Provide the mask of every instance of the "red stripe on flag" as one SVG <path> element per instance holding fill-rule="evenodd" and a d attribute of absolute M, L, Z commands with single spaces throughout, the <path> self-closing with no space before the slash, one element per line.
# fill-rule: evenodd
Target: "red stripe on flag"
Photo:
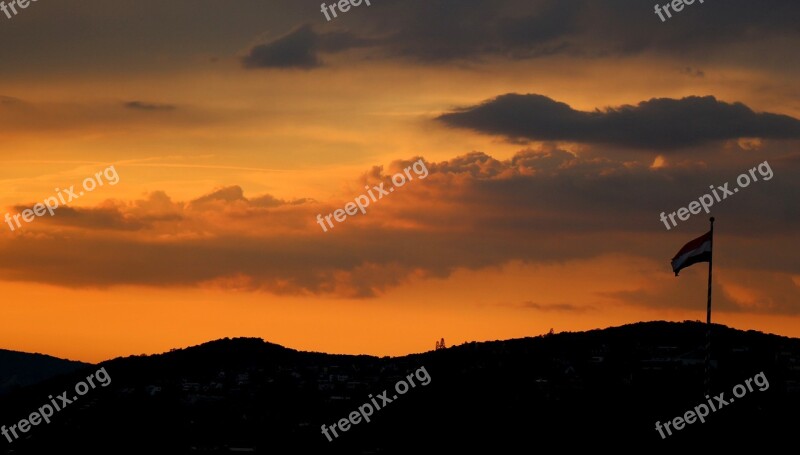
<path fill-rule="evenodd" d="M 673 261 L 688 252 L 694 250 L 698 249 L 704 243 L 711 240 L 711 230 L 709 232 L 689 242 L 685 245 L 679 251 L 672 259 Z"/>

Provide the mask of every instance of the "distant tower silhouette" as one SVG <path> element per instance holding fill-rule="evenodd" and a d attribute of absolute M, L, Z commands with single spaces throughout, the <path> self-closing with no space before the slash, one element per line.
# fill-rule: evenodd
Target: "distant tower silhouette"
<path fill-rule="evenodd" d="M 436 345 L 435 350 L 446 349 L 444 337 L 443 339 L 442 337 L 440 341 L 436 341 Z"/>

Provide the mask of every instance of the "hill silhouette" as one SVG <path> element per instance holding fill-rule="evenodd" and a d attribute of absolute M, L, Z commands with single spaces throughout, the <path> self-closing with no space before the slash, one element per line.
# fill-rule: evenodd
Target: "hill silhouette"
<path fill-rule="evenodd" d="M 89 364 L 72 361 L 41 354 L 35 354 L 6 350 L 0 350 L 0 396 L 13 392 L 22 387 L 32 385 L 53 377 L 69 373 L 84 367 Z"/>
<path fill-rule="evenodd" d="M 119 358 L 26 389 L 0 400 L 0 424 L 11 425 L 48 401 L 46 397 L 68 389 L 102 365 L 113 380 L 108 387 L 94 389 L 55 416 L 49 425 L 39 425 L 11 444 L 0 438 L 0 453 L 33 454 L 73 451 L 80 453 L 158 453 L 169 454 L 264 453 L 404 454 L 411 453 L 530 453 L 546 448 L 565 450 L 587 447 L 660 452 L 677 448 L 738 447 L 745 443 L 758 443 L 768 447 L 791 441 L 800 418 L 795 410 L 800 402 L 800 340 L 714 325 L 712 394 L 732 398 L 732 387 L 763 372 L 770 386 L 762 392 L 756 389 L 706 417 L 705 423 L 695 422 L 663 439 L 655 429 L 655 421 L 666 422 L 708 401 L 703 393 L 705 324 L 688 322 L 648 322 L 586 332 L 553 334 L 502 341 L 468 343 L 440 350 L 394 358 L 301 352 L 251 338 L 223 339 L 158 355 Z M 419 384 L 372 415 L 371 422 L 353 425 L 330 443 L 321 432 L 321 425 L 332 425 L 386 390 L 395 395 L 394 384 L 424 366 L 431 379 L 427 387 Z"/>

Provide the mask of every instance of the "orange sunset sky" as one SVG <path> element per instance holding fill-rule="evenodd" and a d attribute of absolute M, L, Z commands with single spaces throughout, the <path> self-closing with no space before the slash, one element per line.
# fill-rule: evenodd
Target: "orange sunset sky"
<path fill-rule="evenodd" d="M 705 320 L 707 266 L 699 263 L 675 277 L 668 262 L 682 245 L 708 230 L 708 215 L 701 212 L 667 231 L 658 215 L 675 211 L 766 160 L 775 173 L 711 207 L 715 218 L 714 323 L 800 337 L 800 274 L 797 200 L 800 171 L 799 3 L 775 0 L 696 3 L 662 24 L 649 4 L 635 1 L 451 0 L 374 0 L 327 22 L 317 1 L 89 0 L 81 2 L 37 1 L 11 19 L 0 15 L 0 215 L 15 214 L 113 165 L 120 179 L 12 231 L 5 222 L 0 225 L 0 347 L 93 362 L 131 354 L 156 353 L 224 337 L 253 336 L 299 350 L 394 355 L 431 350 L 439 337 L 451 344 L 599 328 L 646 320 Z M 314 218 L 331 213 L 420 158 L 430 171 L 324 233 Z"/>

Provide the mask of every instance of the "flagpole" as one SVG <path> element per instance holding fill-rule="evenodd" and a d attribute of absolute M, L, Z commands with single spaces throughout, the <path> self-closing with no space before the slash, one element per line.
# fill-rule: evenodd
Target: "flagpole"
<path fill-rule="evenodd" d="M 713 241 L 714 225 L 715 217 L 710 217 L 710 248 L 711 250 L 709 258 L 708 277 L 707 306 L 707 331 L 706 342 L 705 373 L 705 392 L 707 396 L 710 395 L 710 387 L 711 383 L 710 378 L 710 362 L 711 340 L 711 306 L 712 284 L 713 248 Z"/>

